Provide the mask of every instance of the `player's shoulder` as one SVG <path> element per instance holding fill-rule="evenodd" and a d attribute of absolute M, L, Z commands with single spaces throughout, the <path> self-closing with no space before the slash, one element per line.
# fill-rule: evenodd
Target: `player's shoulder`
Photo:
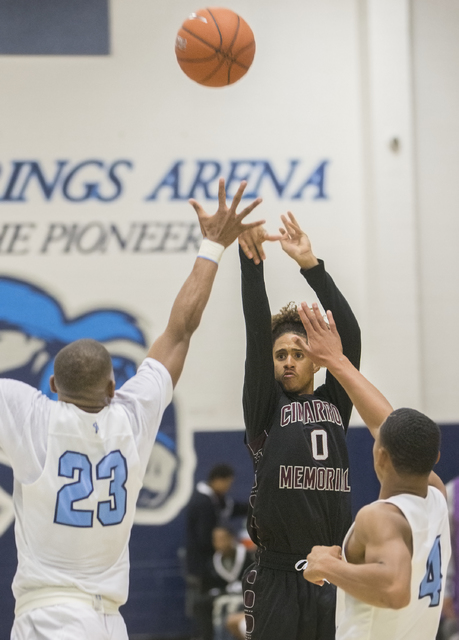
<path fill-rule="evenodd" d="M 7 401 L 26 401 L 31 400 L 47 402 L 52 402 L 48 397 L 34 387 L 24 382 L 8 378 L 0 378 L 0 396 Z"/>
<path fill-rule="evenodd" d="M 137 370 L 137 374 L 145 372 L 152 372 L 161 376 L 167 379 L 171 377 L 170 376 L 168 369 L 159 361 L 151 357 L 146 357 L 142 362 Z"/>
<path fill-rule="evenodd" d="M 37 392 L 37 389 L 26 383 L 15 379 L 9 378 L 0 378 L 0 390 L 6 390 L 13 389 L 19 391 L 27 392 L 28 390 L 32 391 Z"/>
<path fill-rule="evenodd" d="M 356 529 L 361 532 L 366 533 L 370 536 L 381 531 L 382 527 L 386 530 L 389 528 L 402 529 L 409 528 L 408 522 L 402 511 L 396 505 L 389 502 L 379 500 L 362 507 L 356 516 L 355 523 Z"/>
<path fill-rule="evenodd" d="M 378 519 L 384 517 L 387 513 L 394 512 L 396 508 L 392 504 L 384 502 L 378 500 L 374 502 L 368 504 L 362 507 L 357 514 L 355 519 L 356 523 L 359 522 L 366 522 L 369 520 Z"/>
<path fill-rule="evenodd" d="M 377 500 L 373 502 L 364 506 L 359 512 L 359 514 L 363 514 L 365 518 L 366 517 L 383 517 L 384 515 L 401 513 L 400 509 L 396 505 L 389 501 L 383 500 Z"/>
<path fill-rule="evenodd" d="M 128 379 L 115 393 L 115 401 L 124 400 L 129 397 L 140 399 L 154 397 L 159 393 L 164 393 L 167 397 L 169 402 L 172 396 L 173 386 L 170 374 L 166 367 L 158 361 L 147 356 L 140 365 L 135 375 Z"/>

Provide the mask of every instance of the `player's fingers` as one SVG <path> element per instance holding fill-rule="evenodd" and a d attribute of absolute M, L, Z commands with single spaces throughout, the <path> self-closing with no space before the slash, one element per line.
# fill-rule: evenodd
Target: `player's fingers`
<path fill-rule="evenodd" d="M 242 220 L 248 215 L 262 202 L 262 198 L 257 198 L 257 199 L 253 201 L 253 202 L 243 209 L 243 211 L 237 215 L 238 220 Z"/>
<path fill-rule="evenodd" d="M 250 248 L 248 243 L 242 238 L 240 236 L 239 241 L 239 243 L 244 253 L 247 257 L 247 258 L 251 259 L 253 258 L 253 254 Z"/>
<path fill-rule="evenodd" d="M 223 208 L 226 207 L 226 195 L 225 182 L 224 178 L 220 178 L 219 180 L 218 187 L 218 196 L 219 208 Z"/>
<path fill-rule="evenodd" d="M 263 246 L 261 242 L 259 242 L 255 244 L 255 249 L 260 260 L 263 261 L 267 258 L 266 257 L 263 247 Z M 257 261 L 256 264 L 258 264 Z"/>
<path fill-rule="evenodd" d="M 332 312 L 329 310 L 327 310 L 326 313 L 330 330 L 334 333 L 338 334 L 338 332 L 334 318 Z"/>
<path fill-rule="evenodd" d="M 203 215 L 205 215 L 204 209 L 202 207 L 197 201 L 193 199 L 189 199 L 188 201 L 190 205 L 194 208 L 199 218 L 203 217 Z"/>
<path fill-rule="evenodd" d="M 288 211 L 289 212 L 287 214 L 289 218 L 291 223 L 296 227 L 299 232 L 301 231 L 301 230 L 300 226 L 292 212 Z"/>
<path fill-rule="evenodd" d="M 254 238 L 252 234 L 247 234 L 248 239 L 247 242 L 248 247 L 253 259 L 254 263 L 258 265 L 262 259 L 264 259 L 260 254 L 258 244 Z"/>
<path fill-rule="evenodd" d="M 283 246 L 291 240 L 291 239 L 289 235 L 285 229 L 281 228 L 279 228 L 281 235 L 282 236 L 280 240 L 281 243 L 283 248 L 286 248 Z"/>
<path fill-rule="evenodd" d="M 232 201 L 231 208 L 235 212 L 242 198 L 242 196 L 247 185 L 247 181 L 242 181 L 239 186 L 237 191 Z"/>
<path fill-rule="evenodd" d="M 209 216 L 198 202 L 190 198 L 189 202 L 193 207 L 198 217 L 198 220 L 202 236 L 205 238 L 207 235 L 206 230 L 204 225 L 204 221 L 209 218 Z"/>
<path fill-rule="evenodd" d="M 283 237 L 282 235 L 266 234 L 264 238 L 265 241 L 269 241 L 272 242 L 281 240 Z"/>
<path fill-rule="evenodd" d="M 281 220 L 284 225 L 285 226 L 289 224 L 289 221 L 287 217 L 283 214 L 281 214 Z"/>
<path fill-rule="evenodd" d="M 306 351 L 308 350 L 308 344 L 305 339 L 300 336 L 296 335 L 293 335 L 292 337 L 293 341 L 303 349 Z"/>
<path fill-rule="evenodd" d="M 299 316 L 307 335 L 307 340 L 304 340 L 304 344 L 302 346 L 306 352 L 310 352 L 310 344 L 316 330 L 311 322 L 310 317 L 305 312 L 303 308 L 299 305 L 298 310 Z"/>
<path fill-rule="evenodd" d="M 320 327 L 324 330 L 328 330 L 330 328 L 329 327 L 322 314 L 317 303 L 313 303 L 312 308 L 314 314 L 317 322 Z"/>
<path fill-rule="evenodd" d="M 281 215 L 281 218 L 284 225 L 286 229 L 290 236 L 294 235 L 298 233 L 298 229 L 293 225 L 288 217 L 284 215 Z"/>
<path fill-rule="evenodd" d="M 304 327 L 305 327 L 307 334 L 309 331 L 311 327 L 312 330 L 311 324 L 309 318 L 306 314 L 301 304 L 300 303 L 297 307 L 298 313 L 302 322 Z"/>
<path fill-rule="evenodd" d="M 302 303 L 303 308 L 309 319 L 311 324 L 314 328 L 315 331 L 323 330 L 328 328 L 322 315 L 317 304 L 318 303 L 313 303 L 310 308 L 306 303 Z"/>
<path fill-rule="evenodd" d="M 265 224 L 266 220 L 262 220 L 258 221 L 244 224 L 241 224 L 243 231 L 246 231 L 260 226 L 264 224 Z"/>
<path fill-rule="evenodd" d="M 299 315 L 305 325 L 305 320 L 308 325 L 315 331 L 319 329 L 316 316 L 312 309 L 308 305 L 306 302 L 302 302 L 298 308 Z"/>

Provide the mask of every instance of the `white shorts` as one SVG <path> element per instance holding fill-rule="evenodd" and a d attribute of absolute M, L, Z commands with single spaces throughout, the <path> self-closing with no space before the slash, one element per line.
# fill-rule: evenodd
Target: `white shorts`
<path fill-rule="evenodd" d="M 100 613 L 89 607 L 83 607 L 75 603 L 65 603 L 31 610 L 24 613 L 15 619 L 10 640 L 129 640 L 125 623 L 120 613 L 111 615 Z"/>

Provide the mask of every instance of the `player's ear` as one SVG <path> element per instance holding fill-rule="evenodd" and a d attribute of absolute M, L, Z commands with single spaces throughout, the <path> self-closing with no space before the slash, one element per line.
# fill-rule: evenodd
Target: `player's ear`
<path fill-rule="evenodd" d="M 49 380 L 50 388 L 53 393 L 57 393 L 57 387 L 56 389 L 55 379 L 54 375 L 51 375 Z"/>
<path fill-rule="evenodd" d="M 315 364 L 313 366 L 313 374 L 319 373 L 317 372 L 322 368 L 319 365 Z"/>
<path fill-rule="evenodd" d="M 113 378 L 108 381 L 107 390 L 107 396 L 111 398 L 113 398 L 114 397 L 116 384 L 114 379 Z"/>
<path fill-rule="evenodd" d="M 387 450 L 380 446 L 375 445 L 373 451 L 375 468 L 381 469 L 385 467 L 387 462 Z"/>
<path fill-rule="evenodd" d="M 387 449 L 381 446 L 380 446 L 378 450 L 379 459 L 378 460 L 379 463 L 382 468 L 387 468 L 388 464 L 392 465 L 392 462 L 389 453 Z"/>

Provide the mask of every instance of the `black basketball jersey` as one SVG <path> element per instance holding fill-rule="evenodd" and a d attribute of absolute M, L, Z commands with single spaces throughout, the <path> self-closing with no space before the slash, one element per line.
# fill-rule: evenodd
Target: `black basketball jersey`
<path fill-rule="evenodd" d="M 246 439 L 255 466 L 255 482 L 251 493 L 248 529 L 252 539 L 261 549 L 293 554 L 307 554 L 314 545 L 341 544 L 351 521 L 349 467 L 345 437 L 353 405 L 342 387 L 328 371 L 324 383 L 311 395 L 287 394 L 275 379 L 272 350 L 271 315 L 263 277 L 263 264 L 256 265 L 240 251 L 242 274 L 242 293 L 247 339 L 247 347 L 243 399 Z M 323 307 L 332 311 L 342 341 L 344 353 L 355 366 L 360 366 L 360 330 L 351 309 L 320 261 L 319 265 L 301 273 L 316 293 Z"/>

